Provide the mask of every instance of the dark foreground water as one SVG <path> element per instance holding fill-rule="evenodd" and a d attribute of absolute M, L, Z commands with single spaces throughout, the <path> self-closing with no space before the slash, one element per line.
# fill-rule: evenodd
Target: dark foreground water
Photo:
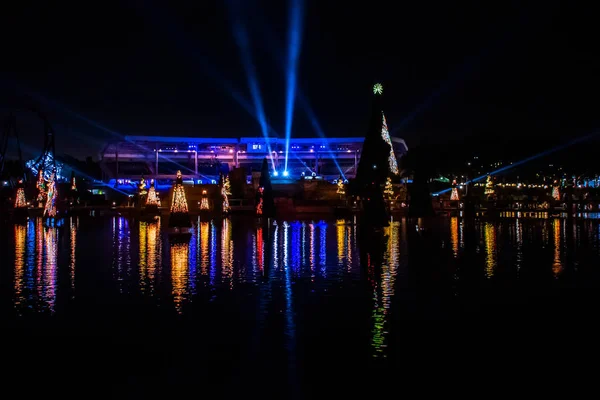
<path fill-rule="evenodd" d="M 1 225 L 0 309 L 5 363 L 4 381 L 23 390 L 68 391 L 87 396 L 103 389 L 111 394 L 132 393 L 139 396 L 162 393 L 172 397 L 189 391 L 206 397 L 225 398 L 256 395 L 266 398 L 366 397 L 410 383 L 404 370 L 414 371 L 426 382 L 433 373 L 447 375 L 462 369 L 471 352 L 500 355 L 505 346 L 525 346 L 519 356 L 528 355 L 542 341 L 541 354 L 554 359 L 563 354 L 560 330 L 584 319 L 594 323 L 600 314 L 600 228 L 598 220 L 506 219 L 493 222 L 438 219 L 419 228 L 416 221 L 394 221 L 383 236 L 363 239 L 353 221 L 282 221 L 261 225 L 253 219 L 239 218 L 196 222 L 190 242 L 170 243 L 162 222 L 146 223 L 120 217 L 106 218 L 72 217 L 60 227 L 45 227 L 39 218 L 24 225 Z M 533 337 L 526 330 L 542 321 L 556 321 L 558 326 Z M 463 319 L 462 323 L 435 323 L 414 320 Z"/>

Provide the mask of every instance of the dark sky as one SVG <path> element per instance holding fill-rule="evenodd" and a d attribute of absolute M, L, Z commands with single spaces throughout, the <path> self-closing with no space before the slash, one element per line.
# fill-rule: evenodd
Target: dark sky
<path fill-rule="evenodd" d="M 412 146 L 421 143 L 468 145 L 475 143 L 524 151 L 547 148 L 548 143 L 588 133 L 599 126 L 597 93 L 600 88 L 600 63 L 595 16 L 592 10 L 551 1 L 539 2 L 506 1 L 502 2 L 349 2 L 306 0 L 298 78 L 299 91 L 308 100 L 327 136 L 364 136 L 369 117 L 372 83 L 380 81 L 384 83 L 385 109 L 390 128 Z M 80 156 L 97 153 L 102 143 L 114 137 L 97 126 L 125 135 L 260 136 L 261 132 L 257 121 L 235 100 L 240 97 L 252 104 L 246 76 L 233 35 L 234 11 L 244 23 L 267 118 L 270 124 L 283 135 L 286 81 L 282 64 L 287 52 L 288 1 L 233 1 L 154 2 L 128 0 L 96 2 L 18 2 L 17 9 L 3 14 L 0 30 L 4 43 L 0 79 L 2 113 L 9 108 L 35 105 L 47 114 L 57 133 L 57 150 Z M 29 146 L 41 147 L 41 126 L 30 114 L 18 114 L 22 133 Z M 295 136 L 315 135 L 304 110 L 297 101 L 293 131 Z"/>

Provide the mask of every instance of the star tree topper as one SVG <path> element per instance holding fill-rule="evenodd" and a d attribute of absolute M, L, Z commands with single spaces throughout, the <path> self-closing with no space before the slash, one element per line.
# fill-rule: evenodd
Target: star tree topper
<path fill-rule="evenodd" d="M 376 95 L 382 95 L 383 89 L 383 87 L 381 83 L 376 83 L 373 87 L 373 93 Z"/>

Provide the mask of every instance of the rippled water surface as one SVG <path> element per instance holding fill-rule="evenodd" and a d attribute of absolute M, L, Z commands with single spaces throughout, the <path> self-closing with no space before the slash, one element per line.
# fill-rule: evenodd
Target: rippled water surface
<path fill-rule="evenodd" d="M 415 221 L 394 221 L 381 235 L 363 238 L 353 220 L 278 221 L 268 224 L 241 217 L 195 222 L 190 240 L 170 242 L 162 221 L 142 222 L 122 217 L 106 218 L 71 217 L 58 227 L 46 227 L 39 218 L 22 225 L 1 225 L 0 318 L 22 338 L 31 335 L 54 336 L 59 339 L 42 352 L 32 346 L 16 349 L 18 362 L 68 356 L 76 366 L 97 371 L 80 379 L 93 380 L 105 362 L 119 378 L 108 383 L 150 392 L 156 379 L 169 387 L 201 377 L 217 384 L 231 385 L 232 394 L 241 385 L 268 379 L 270 391 L 285 390 L 280 397 L 309 396 L 322 390 L 318 386 L 332 373 L 350 376 L 387 367 L 401 360 L 410 345 L 403 338 L 415 319 L 526 320 L 541 318 L 587 317 L 596 311 L 600 278 L 600 227 L 597 220 L 529 219 L 504 219 L 496 221 L 466 221 L 456 218 L 440 219 L 420 227 Z M 103 339 L 88 339 L 82 352 L 71 346 L 83 336 Z M 48 371 L 44 376 L 53 382 L 60 372 Z M 59 344 L 66 336 L 75 341 L 65 348 Z"/>

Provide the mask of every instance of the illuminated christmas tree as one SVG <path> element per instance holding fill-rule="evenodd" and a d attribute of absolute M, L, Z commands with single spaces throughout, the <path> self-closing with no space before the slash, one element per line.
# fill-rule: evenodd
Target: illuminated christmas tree
<path fill-rule="evenodd" d="M 452 201 L 456 201 L 460 200 L 460 197 L 458 191 L 457 184 L 456 180 L 453 180 L 452 185 L 452 189 L 450 199 Z"/>
<path fill-rule="evenodd" d="M 36 198 L 39 207 L 42 207 L 47 197 L 47 193 L 46 182 L 45 182 L 42 169 L 38 169 L 38 175 L 36 184 L 36 188 L 38 192 L 37 198 Z"/>
<path fill-rule="evenodd" d="M 228 175 L 227 174 L 224 178 L 223 183 L 223 187 L 225 191 L 225 194 L 228 196 L 232 194 L 231 191 L 231 185 L 230 180 Z"/>
<path fill-rule="evenodd" d="M 76 180 L 74 171 L 72 171 L 71 178 L 71 191 L 77 191 Z"/>
<path fill-rule="evenodd" d="M 170 227 L 191 227 L 191 222 L 188 213 L 188 208 L 181 171 L 177 171 L 177 175 L 173 190 L 173 196 L 171 206 L 171 213 L 169 223 Z"/>
<path fill-rule="evenodd" d="M 337 194 L 339 194 L 341 196 L 345 195 L 346 193 L 345 189 L 345 185 L 342 177 L 340 176 L 337 181 Z"/>
<path fill-rule="evenodd" d="M 491 196 L 495 193 L 493 180 L 492 179 L 490 175 L 487 176 L 487 177 L 484 194 L 487 196 Z"/>
<path fill-rule="evenodd" d="M 394 152 L 393 147 L 389 133 L 385 116 L 382 111 L 382 128 L 381 135 L 384 140 L 389 146 L 389 153 L 388 157 L 389 171 L 397 176 L 399 173 L 396 156 Z"/>
<path fill-rule="evenodd" d="M 146 203 L 146 207 L 156 208 L 160 205 L 160 200 L 155 189 L 155 184 L 153 178 L 150 182 L 150 187 L 147 194 Z"/>
<path fill-rule="evenodd" d="M 259 186 L 257 191 L 256 208 L 256 214 L 267 217 L 273 217 L 275 214 L 275 208 L 270 177 L 268 162 L 266 158 L 264 158 L 261 170 L 261 174 L 259 182 Z"/>
<path fill-rule="evenodd" d="M 262 216 L 263 214 L 263 206 L 264 202 L 263 198 L 264 192 L 264 188 L 262 187 L 258 187 L 257 194 L 256 211 L 256 215 L 258 216 Z"/>
<path fill-rule="evenodd" d="M 139 204 L 141 205 L 146 204 L 147 198 L 147 194 L 148 192 L 146 186 L 146 181 L 143 175 L 142 174 L 138 187 Z"/>
<path fill-rule="evenodd" d="M 76 182 L 75 173 L 73 170 L 71 176 L 71 181 L 70 198 L 71 204 L 74 202 L 79 202 L 77 187 Z"/>
<path fill-rule="evenodd" d="M 561 199 L 559 186 L 554 186 L 552 192 L 552 196 L 555 200 L 559 200 Z"/>
<path fill-rule="evenodd" d="M 222 175 L 220 181 L 221 189 L 222 211 L 225 215 L 229 212 L 230 208 L 228 199 L 228 195 L 231 195 L 230 188 L 230 182 L 228 176 L 223 177 Z"/>
<path fill-rule="evenodd" d="M 44 211 L 44 217 L 50 218 L 54 218 L 57 214 L 56 203 L 58 195 L 56 185 L 56 171 L 53 171 L 50 176 L 47 188 L 47 197 L 45 206 Z"/>
<path fill-rule="evenodd" d="M 209 202 L 207 196 L 207 191 L 203 189 L 202 194 L 201 202 L 200 206 L 200 210 L 204 211 L 208 211 L 210 209 L 209 204 Z"/>
<path fill-rule="evenodd" d="M 14 205 L 15 209 L 23 208 L 27 208 L 27 205 L 25 193 L 23 181 L 21 178 L 18 183 L 15 200 L 15 204 Z"/>
<path fill-rule="evenodd" d="M 382 105 L 383 101 L 383 88 L 381 84 L 376 84 L 373 88 L 373 99 L 371 116 L 368 130 L 366 134 L 353 187 L 353 194 L 359 196 L 364 211 L 361 215 L 361 219 L 365 222 L 365 226 L 380 227 L 389 225 L 382 187 L 392 174 L 397 175 L 399 171 Z"/>
<path fill-rule="evenodd" d="M 384 189 L 384 193 L 385 197 L 389 200 L 393 200 L 395 198 L 395 194 L 391 178 L 389 177 L 387 177 L 386 182 Z"/>

